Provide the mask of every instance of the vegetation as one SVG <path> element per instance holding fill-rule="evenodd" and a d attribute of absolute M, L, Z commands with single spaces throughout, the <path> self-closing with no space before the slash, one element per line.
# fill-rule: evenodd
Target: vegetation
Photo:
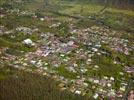
<path fill-rule="evenodd" d="M 134 14 L 133 7 L 134 3 L 133 0 L 1 0 L 0 2 L 1 10 L 0 15 L 1 19 L 0 24 L 0 90 L 0 100 L 71 100 L 88 100 L 93 98 L 98 97 L 98 99 L 103 99 L 107 100 L 111 99 L 109 95 L 114 95 L 118 96 L 118 92 L 124 94 L 124 88 L 122 84 L 128 84 L 129 80 L 133 78 L 134 53 L 133 49 L 134 41 Z M 58 87 L 60 82 L 64 83 L 65 87 Z M 100 93 L 101 89 L 104 89 L 105 93 Z M 104 80 L 104 85 L 98 82 Z M 114 94 L 108 94 L 109 92 L 113 92 L 114 89 Z M 57 78 L 58 82 L 51 78 Z M 23 42 L 28 39 L 27 43 Z M 66 88 L 64 91 L 61 89 Z M 17 30 L 18 27 L 21 30 Z M 32 43 L 36 43 L 33 46 Z M 128 87 L 125 85 L 125 89 Z M 133 88 L 134 86 L 130 86 Z M 98 95 L 97 97 L 96 92 Z"/>
<path fill-rule="evenodd" d="M 56 85 L 58 83 L 56 83 L 51 79 L 48 77 L 44 77 L 36 74 L 28 73 L 23 71 L 19 71 L 15 69 L 14 69 L 10 66 L 6 66 L 8 67 L 1 68 L 0 73 L 0 99 L 3 100 L 13 99 L 14 100 L 30 100 L 28 99 L 37 100 L 70 100 L 85 100 L 87 99 L 81 96 L 71 94 L 66 91 L 60 91 Z M 6 74 L 6 78 L 5 76 Z"/>

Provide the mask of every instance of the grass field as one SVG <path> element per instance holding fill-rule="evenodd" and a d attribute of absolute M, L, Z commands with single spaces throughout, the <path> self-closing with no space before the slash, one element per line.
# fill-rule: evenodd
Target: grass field
<path fill-rule="evenodd" d="M 79 16 L 79 15 L 87 17 L 93 15 L 97 15 L 97 19 L 104 21 L 105 23 L 115 29 L 128 31 L 129 32 L 133 32 L 134 30 L 134 21 L 133 19 L 134 15 L 134 11 L 130 10 L 121 9 L 117 8 L 107 7 L 107 8 L 103 13 L 99 14 L 100 10 L 104 8 L 104 6 L 102 5 L 93 4 L 89 3 L 74 2 L 60 1 L 56 1 L 52 0 L 48 2 L 51 4 L 47 7 L 46 7 L 44 2 L 43 4 L 43 0 L 38 0 L 40 1 L 33 2 L 29 4 L 25 5 L 24 4 L 24 8 L 29 10 L 32 11 L 40 11 L 42 14 L 47 15 L 54 16 L 56 15 L 48 11 L 48 12 L 45 10 L 43 9 L 46 8 L 49 10 L 53 10 L 62 13 L 70 15 Z M 56 16 L 58 20 L 64 21 L 69 19 L 68 18 L 63 16 Z M 80 9 L 83 8 L 83 10 Z M 50 6 L 52 7 L 49 7 Z"/>

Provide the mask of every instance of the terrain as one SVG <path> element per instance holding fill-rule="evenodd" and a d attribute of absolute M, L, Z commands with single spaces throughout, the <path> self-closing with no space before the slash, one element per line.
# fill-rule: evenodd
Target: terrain
<path fill-rule="evenodd" d="M 132 96 L 134 95 L 134 48 L 134 11 L 131 9 L 125 9 L 110 6 L 104 9 L 105 5 L 88 2 L 75 1 L 59 0 L 16 0 L 11 1 L 9 0 L 0 0 L 1 9 L 0 16 L 1 17 L 0 26 L 0 98 L 2 100 L 70 100 L 90 100 L 95 99 L 100 100 L 104 99 L 105 100 L 123 100 L 132 100 Z"/>

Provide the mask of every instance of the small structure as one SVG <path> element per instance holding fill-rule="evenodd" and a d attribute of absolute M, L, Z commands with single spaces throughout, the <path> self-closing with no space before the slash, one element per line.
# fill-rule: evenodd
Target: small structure
<path fill-rule="evenodd" d="M 34 44 L 32 40 L 28 38 L 28 39 L 23 40 L 23 42 L 22 43 L 30 46 L 34 46 L 35 44 L 35 42 Z"/>

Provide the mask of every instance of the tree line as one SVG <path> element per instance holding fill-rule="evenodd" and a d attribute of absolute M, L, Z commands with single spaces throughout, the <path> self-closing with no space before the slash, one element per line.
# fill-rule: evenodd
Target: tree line
<path fill-rule="evenodd" d="M 84 3 L 84 2 L 88 3 L 87 2 L 91 3 L 104 4 L 102 5 L 108 4 L 110 6 L 122 7 L 122 8 L 126 7 L 124 8 L 130 8 L 130 7 L 134 8 L 134 0 L 65 0 L 67 1 L 79 1 Z M 64 0 L 60 0 L 63 1 L 64 1 Z"/>
<path fill-rule="evenodd" d="M 107 3 L 108 4 L 112 6 L 126 7 L 134 6 L 134 0 L 88 0 L 90 1 L 94 2 L 93 1 L 98 3 L 105 4 Z"/>

